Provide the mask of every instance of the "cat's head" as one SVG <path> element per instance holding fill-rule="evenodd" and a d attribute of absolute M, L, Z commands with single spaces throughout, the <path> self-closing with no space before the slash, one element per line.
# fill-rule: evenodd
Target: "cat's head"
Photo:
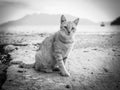
<path fill-rule="evenodd" d="M 67 21 L 64 15 L 62 15 L 61 18 L 60 22 L 61 26 L 60 24 L 60 30 L 65 34 L 69 36 L 72 36 L 76 31 L 76 26 L 78 25 L 79 19 L 80 18 L 78 18 L 73 21 Z"/>

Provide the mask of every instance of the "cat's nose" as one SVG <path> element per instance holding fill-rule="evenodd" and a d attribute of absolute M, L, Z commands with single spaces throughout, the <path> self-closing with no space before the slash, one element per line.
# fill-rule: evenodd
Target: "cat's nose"
<path fill-rule="evenodd" d="M 69 34 L 70 34 L 69 30 L 68 33 Z"/>

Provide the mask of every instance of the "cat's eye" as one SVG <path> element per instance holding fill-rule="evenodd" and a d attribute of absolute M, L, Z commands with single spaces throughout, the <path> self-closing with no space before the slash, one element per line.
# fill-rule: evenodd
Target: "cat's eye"
<path fill-rule="evenodd" d="M 64 26 L 65 29 L 67 29 L 67 26 Z"/>

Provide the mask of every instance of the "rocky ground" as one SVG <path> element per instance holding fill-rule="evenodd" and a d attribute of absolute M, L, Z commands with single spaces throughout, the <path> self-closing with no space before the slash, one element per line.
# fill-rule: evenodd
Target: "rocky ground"
<path fill-rule="evenodd" d="M 63 77 L 58 74 L 58 72 L 48 73 L 38 72 L 33 69 L 34 68 L 27 69 L 23 68 L 19 68 L 17 64 L 9 64 L 9 66 L 7 70 L 6 80 L 2 87 L 6 90 L 120 90 L 120 39 L 120 34 L 99 35 L 95 34 L 85 35 L 87 34 L 77 34 L 75 38 L 75 43 L 73 48 L 67 61 L 66 66 L 71 75 L 70 77 Z M 15 49 L 12 51 L 8 52 L 12 59 L 13 60 L 9 62 L 16 61 L 22 61 L 25 63 L 33 63 L 34 61 L 34 57 L 35 53 L 39 46 L 41 42 L 47 35 L 42 35 L 38 34 L 40 35 L 5 35 L 0 37 L 1 45 L 5 45 L 12 44 Z M 2 68 L 0 71 L 3 69 L 2 64 L 0 66 Z"/>

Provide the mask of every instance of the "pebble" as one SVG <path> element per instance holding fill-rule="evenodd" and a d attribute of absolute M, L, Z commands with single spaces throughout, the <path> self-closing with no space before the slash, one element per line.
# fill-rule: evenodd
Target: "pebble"
<path fill-rule="evenodd" d="M 67 88 L 71 88 L 71 86 L 69 85 L 64 86 Z"/>

